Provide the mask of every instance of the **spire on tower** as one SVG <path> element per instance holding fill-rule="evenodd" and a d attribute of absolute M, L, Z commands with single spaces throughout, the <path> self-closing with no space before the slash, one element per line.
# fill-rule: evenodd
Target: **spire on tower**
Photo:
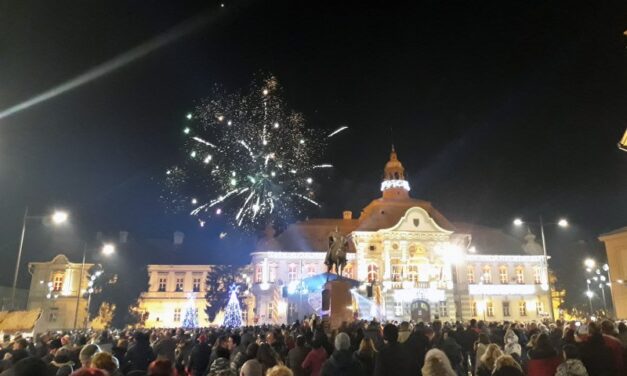
<path fill-rule="evenodd" d="M 394 145 L 392 145 L 389 161 L 386 164 L 384 170 L 384 177 L 381 186 L 381 190 L 383 193 L 384 197 L 393 198 L 408 198 L 408 191 L 410 190 L 409 183 L 405 180 L 404 173 L 404 168 L 398 158 Z"/>

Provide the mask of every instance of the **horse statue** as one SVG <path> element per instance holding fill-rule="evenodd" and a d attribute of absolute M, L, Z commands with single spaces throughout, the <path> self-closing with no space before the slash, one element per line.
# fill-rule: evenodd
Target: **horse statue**
<path fill-rule="evenodd" d="M 340 278 L 342 276 L 342 272 L 347 262 L 346 256 L 348 249 L 348 238 L 340 233 L 337 227 L 329 235 L 329 241 L 327 253 L 325 259 L 325 265 L 327 265 L 327 273 L 330 273 L 334 265 L 336 273 Z"/>

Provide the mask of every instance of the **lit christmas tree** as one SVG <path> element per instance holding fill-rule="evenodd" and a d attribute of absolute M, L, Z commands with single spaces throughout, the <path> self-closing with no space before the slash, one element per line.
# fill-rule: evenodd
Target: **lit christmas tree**
<path fill-rule="evenodd" d="M 223 325 L 227 327 L 241 327 L 243 323 L 242 322 L 242 313 L 237 295 L 237 287 L 231 288 L 231 292 L 229 301 L 226 307 Z"/>
<path fill-rule="evenodd" d="M 198 327 L 198 313 L 195 307 L 193 298 L 189 298 L 186 308 L 182 326 L 187 329 L 192 329 Z"/>

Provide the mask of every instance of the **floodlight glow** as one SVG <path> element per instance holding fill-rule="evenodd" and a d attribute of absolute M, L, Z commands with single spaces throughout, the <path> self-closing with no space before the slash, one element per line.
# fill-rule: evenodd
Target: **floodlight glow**
<path fill-rule="evenodd" d="M 559 225 L 557 226 L 564 227 L 568 227 L 569 224 L 567 220 L 562 218 L 562 219 L 559 220 L 557 224 Z"/>
<path fill-rule="evenodd" d="M 108 256 L 114 253 L 115 252 L 115 248 L 114 245 L 110 244 L 105 244 L 102 249 L 102 253 L 107 256 Z"/>
<path fill-rule="evenodd" d="M 515 220 L 514 218 L 513 224 L 517 226 L 521 226 L 524 222 L 520 218 L 516 218 Z"/>
<path fill-rule="evenodd" d="M 52 215 L 52 219 L 53 223 L 57 224 L 61 224 L 67 221 L 68 217 L 68 213 L 63 211 L 57 211 Z"/>
<path fill-rule="evenodd" d="M 586 260 L 585 258 L 584 265 L 589 269 L 591 269 L 595 267 L 596 266 L 596 262 L 592 259 L 591 258 L 587 258 Z"/>

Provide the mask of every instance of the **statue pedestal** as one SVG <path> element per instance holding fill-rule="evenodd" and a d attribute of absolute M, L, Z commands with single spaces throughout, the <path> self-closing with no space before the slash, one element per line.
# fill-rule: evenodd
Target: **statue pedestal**
<path fill-rule="evenodd" d="M 322 308 L 323 314 L 322 319 L 328 321 L 331 330 L 339 328 L 343 322 L 350 323 L 354 320 L 352 296 L 350 291 L 350 287 L 349 283 L 341 280 L 334 280 L 326 283 L 322 292 Z"/>

